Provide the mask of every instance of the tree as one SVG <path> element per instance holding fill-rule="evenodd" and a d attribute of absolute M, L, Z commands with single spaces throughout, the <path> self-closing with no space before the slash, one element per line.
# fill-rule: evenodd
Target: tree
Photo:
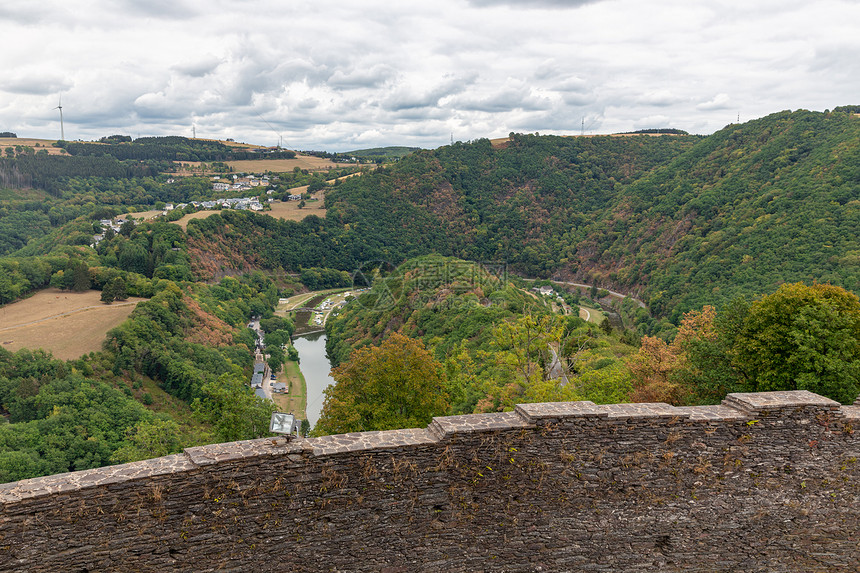
<path fill-rule="evenodd" d="M 149 254 L 143 246 L 135 242 L 127 242 L 121 247 L 118 259 L 118 266 L 123 270 L 140 274 L 147 275 Z"/>
<path fill-rule="evenodd" d="M 804 389 L 827 396 L 842 403 L 851 403 L 856 399 L 860 388 L 860 298 L 838 286 L 817 283 L 810 286 L 795 283 L 782 285 L 774 294 L 763 297 L 751 304 L 732 349 L 735 366 L 744 374 L 751 391 L 793 390 Z"/>
<path fill-rule="evenodd" d="M 352 353 L 349 360 L 331 371 L 336 383 L 325 390 L 326 398 L 320 418 L 314 430 L 317 435 L 426 426 L 434 416 L 447 413 L 448 403 L 445 387 L 446 379 L 442 366 L 427 350 L 421 341 L 394 332 L 380 346 L 360 348 Z"/>
<path fill-rule="evenodd" d="M 107 283 L 103 288 L 100 298 L 102 302 L 109 305 L 115 300 L 115 297 L 111 283 Z"/>
<path fill-rule="evenodd" d="M 272 372 L 276 372 L 279 371 L 285 360 L 285 353 L 280 347 L 276 346 L 267 347 L 267 352 L 270 356 L 267 360 L 267 364 Z"/>
<path fill-rule="evenodd" d="M 192 406 L 197 417 L 203 421 L 212 424 L 220 441 L 232 441 L 257 438 L 270 435 L 268 431 L 271 413 L 275 411 L 274 403 L 257 397 L 243 381 L 241 372 L 235 365 L 231 371 L 221 376 L 218 380 L 204 385 L 201 389 L 202 397 L 195 400 Z"/>
<path fill-rule="evenodd" d="M 179 434 L 180 430 L 179 426 L 175 421 L 168 419 L 154 419 L 156 420 L 138 422 L 135 426 L 127 430 L 127 442 L 115 451 L 111 457 L 111 462 L 118 463 L 123 463 L 159 457 L 178 452 L 180 448 Z"/>
<path fill-rule="evenodd" d="M 124 236 L 129 237 L 135 229 L 135 224 L 133 220 L 129 219 L 124 222 L 120 227 L 119 233 Z"/>
<path fill-rule="evenodd" d="M 84 291 L 89 289 L 91 285 L 91 279 L 88 266 L 85 262 L 77 259 L 70 258 L 66 265 L 65 270 L 60 270 L 53 274 L 50 281 L 51 286 L 65 290 L 72 290 L 78 292 Z"/>
<path fill-rule="evenodd" d="M 121 277 L 115 277 L 112 282 L 113 284 L 113 293 L 116 300 L 122 301 L 127 300 L 128 296 L 127 291 L 127 286 L 125 280 Z"/>
<path fill-rule="evenodd" d="M 103 288 L 101 296 L 101 301 L 107 304 L 111 304 L 115 300 L 125 300 L 129 297 L 126 292 L 126 283 L 122 277 L 115 277 L 106 283 Z"/>
<path fill-rule="evenodd" d="M 286 330 L 289 334 L 293 334 L 294 326 L 293 322 L 288 318 L 276 316 L 271 316 L 273 317 L 261 319 L 259 322 L 261 330 L 266 334 L 281 330 Z"/>
<path fill-rule="evenodd" d="M 681 358 L 678 354 L 679 349 L 656 337 L 644 336 L 639 351 L 628 360 L 628 366 L 634 378 L 634 390 L 630 398 L 636 402 L 657 402 L 678 403 L 683 393 L 683 389 L 671 376 Z"/>

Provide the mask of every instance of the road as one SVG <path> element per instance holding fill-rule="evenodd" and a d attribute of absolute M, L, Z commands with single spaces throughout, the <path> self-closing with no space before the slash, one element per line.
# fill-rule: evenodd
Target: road
<path fill-rule="evenodd" d="M 271 372 L 266 362 L 266 357 L 264 353 L 259 350 L 255 350 L 255 364 L 260 363 L 264 364 L 262 389 L 266 398 L 273 401 L 270 376 Z M 260 328 L 259 321 L 253 321 L 249 323 L 249 327 L 253 330 L 259 339 L 262 339 L 263 334 Z"/>
<path fill-rule="evenodd" d="M 605 290 L 612 296 L 621 299 L 628 298 L 634 301 L 640 308 L 647 309 L 647 305 L 640 300 L 628 295 L 608 289 L 599 288 L 601 290 Z M 563 285 L 574 286 L 589 289 L 593 286 L 587 284 L 563 281 L 551 280 L 550 282 Z M 539 279 L 523 278 L 523 280 L 533 282 Z"/>

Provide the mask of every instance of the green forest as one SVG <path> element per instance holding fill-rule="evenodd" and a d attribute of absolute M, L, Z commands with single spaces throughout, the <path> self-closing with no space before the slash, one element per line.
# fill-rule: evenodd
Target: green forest
<path fill-rule="evenodd" d="M 213 199 L 209 178 L 173 176 L 177 160 L 225 161 L 249 152 L 218 143 L 176 138 L 107 137 L 98 143 L 62 142 L 63 156 L 11 146 L 0 152 L 0 306 L 47 288 L 102 291 L 106 303 L 127 296 L 146 297 L 127 322 L 110 332 L 101 351 L 64 363 L 40 351 L 0 352 L 0 482 L 172 453 L 188 445 L 266 435 L 268 405 L 247 392 L 254 335 L 246 326 L 251 317 L 270 318 L 278 298 L 300 291 L 367 286 L 327 325 L 328 351 L 342 388 L 331 391 L 317 434 L 424 424 L 428 416 L 506 410 L 518 402 L 590 399 L 595 402 L 662 401 L 678 404 L 716 403 L 729 392 L 805 388 L 849 404 L 860 388 L 860 133 L 860 120 L 845 107 L 823 112 L 784 111 L 700 137 L 673 130 L 617 136 L 565 137 L 513 133 L 502 143 L 482 139 L 396 155 L 396 160 L 333 184 L 305 172 L 282 173 L 274 186 L 280 196 L 294 183 L 325 190 L 325 215 L 290 221 L 233 209 L 189 222 L 186 231 L 170 222 L 182 215 L 105 230 L 101 221 L 161 204 Z M 391 384 L 415 388 L 395 404 L 356 397 L 387 394 Z M 392 380 L 379 365 L 400 361 L 417 367 Z M 597 310 L 597 323 L 578 318 L 579 303 Z M 559 298 L 535 295 L 534 285 L 553 285 Z"/>

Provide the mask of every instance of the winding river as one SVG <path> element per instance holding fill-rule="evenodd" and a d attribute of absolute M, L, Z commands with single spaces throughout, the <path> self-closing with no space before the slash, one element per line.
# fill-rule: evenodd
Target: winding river
<path fill-rule="evenodd" d="M 306 414 L 312 428 L 317 422 L 324 402 L 324 389 L 335 382 L 329 374 L 331 368 L 330 363 L 326 355 L 326 337 L 324 333 L 316 333 L 311 335 L 296 337 L 293 342 L 299 354 L 301 371 L 305 379 L 307 390 L 307 399 Z"/>

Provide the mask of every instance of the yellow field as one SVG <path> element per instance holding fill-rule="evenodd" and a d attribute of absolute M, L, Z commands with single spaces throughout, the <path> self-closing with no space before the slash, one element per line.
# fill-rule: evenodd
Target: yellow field
<path fill-rule="evenodd" d="M 260 173 L 268 171 L 277 172 L 288 172 L 297 167 L 311 171 L 318 171 L 344 167 L 344 165 L 332 162 L 328 159 L 298 154 L 295 159 L 266 159 L 233 161 L 226 162 L 237 172 L 249 172 Z"/>
<path fill-rule="evenodd" d="M 22 146 L 32 147 L 36 152 L 45 149 L 51 155 L 61 155 L 61 148 L 51 146 L 58 140 L 25 138 L 0 138 L 0 150 L 5 152 L 5 148 L 9 147 Z"/>
<path fill-rule="evenodd" d="M 202 210 L 189 214 L 185 215 L 181 218 L 173 222 L 180 226 L 183 230 L 183 231 L 187 230 L 187 226 L 189 221 L 193 219 L 204 219 L 213 214 L 221 212 L 216 210 Z"/>
<path fill-rule="evenodd" d="M 126 218 L 142 219 L 147 220 L 151 220 L 158 216 L 163 214 L 163 210 L 152 210 L 141 212 L 129 213 L 124 216 Z"/>
<path fill-rule="evenodd" d="M 263 212 L 275 218 L 286 220 L 300 221 L 311 214 L 321 217 L 325 217 L 326 213 L 324 206 L 324 194 L 321 190 L 314 195 L 319 201 L 306 201 L 304 208 L 299 208 L 300 201 L 274 202 L 270 204 L 271 210 Z M 295 191 L 296 195 L 304 191 Z"/>
<path fill-rule="evenodd" d="M 37 349 L 42 348 L 50 352 L 56 357 L 64 360 L 75 359 L 92 351 L 99 351 L 107 331 L 126 320 L 137 304 L 144 299 L 132 298 L 126 301 L 106 305 L 100 301 L 101 291 L 88 291 L 81 293 L 73 293 L 56 289 L 49 289 L 38 292 L 29 298 L 0 308 L 0 343 L 5 350 L 13 351 L 23 348 Z"/>

